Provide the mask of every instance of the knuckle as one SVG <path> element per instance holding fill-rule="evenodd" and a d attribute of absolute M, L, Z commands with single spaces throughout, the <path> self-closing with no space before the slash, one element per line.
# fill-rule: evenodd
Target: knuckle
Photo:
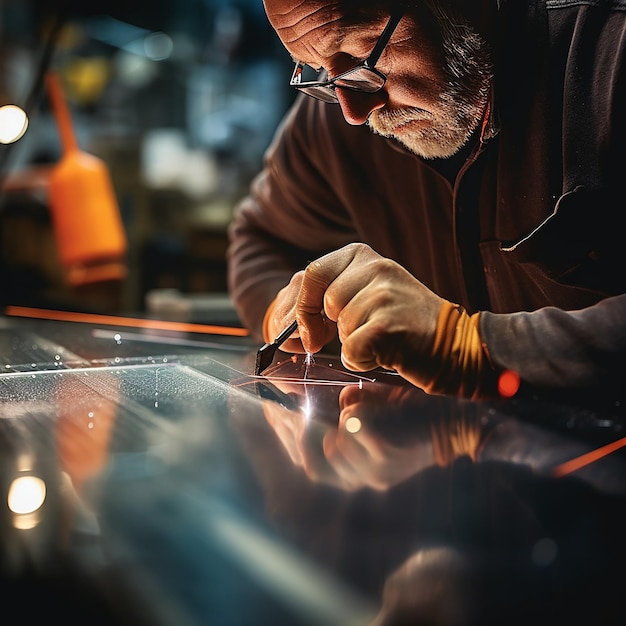
<path fill-rule="evenodd" d="M 378 257 L 371 262 L 375 265 L 376 276 L 383 278 L 387 278 L 393 275 L 397 272 L 397 263 L 389 258 L 382 257 Z"/>
<path fill-rule="evenodd" d="M 301 288 L 309 292 L 317 291 L 324 292 L 332 281 L 332 276 L 328 270 L 323 265 L 320 261 L 315 261 L 308 265 L 304 272 Z"/>

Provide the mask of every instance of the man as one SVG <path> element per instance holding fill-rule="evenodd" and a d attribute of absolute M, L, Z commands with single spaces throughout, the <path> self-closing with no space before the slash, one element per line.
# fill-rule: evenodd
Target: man
<path fill-rule="evenodd" d="M 575 1 L 549 0 L 419 0 L 402 4 L 393 1 L 265 0 L 267 17 L 296 63 L 291 85 L 302 91 L 267 152 L 264 171 L 254 181 L 250 196 L 241 202 L 230 229 L 229 284 L 241 320 L 260 338 L 271 341 L 295 318 L 299 329 L 283 346 L 287 351 L 316 353 L 338 337 L 344 365 L 359 372 L 380 366 L 392 369 L 427 392 L 479 398 L 494 395 L 501 372 L 515 371 L 525 388 L 570 393 L 576 390 L 604 395 L 620 392 L 626 381 L 626 298 L 625 245 L 620 241 L 621 216 L 626 208 L 620 177 L 624 175 L 626 135 L 626 5 L 620 0 Z M 321 72 L 308 80 L 308 67 Z"/>

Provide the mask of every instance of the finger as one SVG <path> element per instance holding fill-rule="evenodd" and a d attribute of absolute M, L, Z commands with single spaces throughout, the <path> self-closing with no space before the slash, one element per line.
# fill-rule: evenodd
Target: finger
<path fill-rule="evenodd" d="M 309 352 L 318 352 L 329 340 L 329 328 L 324 307 L 325 295 L 329 287 L 351 264 L 357 255 L 360 248 L 358 244 L 351 244 L 337 251 L 328 254 L 313 262 L 306 268 L 296 303 L 296 318 L 298 322 L 303 345 Z"/>
<path fill-rule="evenodd" d="M 377 344 L 383 336 L 386 342 L 390 341 L 388 328 L 378 326 L 375 321 L 370 321 L 358 327 L 352 332 L 346 334 L 342 337 L 341 358 L 342 364 L 348 369 L 352 371 L 368 371 L 374 369 L 379 366 L 385 367 L 381 360 Z M 386 352 L 389 353 L 390 347 L 387 346 Z"/>
<path fill-rule="evenodd" d="M 340 428 L 336 436 L 333 449 L 323 448 L 329 464 L 333 468 L 337 476 L 341 478 L 344 488 L 356 489 L 368 485 L 377 483 L 378 468 L 372 457 L 369 447 L 373 438 L 365 433 L 352 433 Z"/>
<path fill-rule="evenodd" d="M 358 471 L 346 460 L 342 452 L 337 446 L 337 434 L 330 430 L 325 436 L 323 440 L 323 451 L 329 465 L 332 469 L 337 477 L 337 481 L 344 490 L 349 491 L 353 491 L 358 489 L 363 486 L 361 478 Z"/>
<path fill-rule="evenodd" d="M 381 440 L 379 436 L 368 428 L 367 424 L 362 422 L 356 415 L 342 415 L 338 429 L 337 448 L 341 450 L 346 458 L 349 458 L 354 466 L 365 468 L 375 467 L 380 461 L 384 459 L 384 455 L 382 451 Z"/>
<path fill-rule="evenodd" d="M 278 292 L 266 315 L 269 315 L 264 333 L 266 341 L 271 342 L 295 319 L 295 305 L 304 273 L 301 271 L 293 275 L 289 283 Z M 297 330 L 292 336 L 297 338 L 298 334 Z"/>
<path fill-rule="evenodd" d="M 292 337 L 284 342 L 280 347 L 281 351 L 291 353 L 303 354 L 306 352 L 299 337 Z"/>
<path fill-rule="evenodd" d="M 360 405 L 366 397 L 366 393 L 364 389 L 358 385 L 347 385 L 340 390 L 338 399 L 340 411 L 349 410 L 351 407 Z"/>

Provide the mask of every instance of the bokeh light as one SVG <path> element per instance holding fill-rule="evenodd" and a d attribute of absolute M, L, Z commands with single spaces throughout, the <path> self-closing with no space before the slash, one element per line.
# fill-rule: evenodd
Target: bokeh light
<path fill-rule="evenodd" d="M 519 374 L 517 372 L 510 370 L 505 370 L 500 376 L 498 380 L 498 391 L 501 396 L 505 398 L 510 398 L 516 395 L 519 389 L 521 383 Z"/>
<path fill-rule="evenodd" d="M 44 481 L 40 478 L 30 475 L 17 477 L 11 484 L 8 495 L 8 506 L 11 511 L 16 514 L 27 514 L 32 513 L 41 507 L 46 497 L 46 487 Z"/>
<path fill-rule="evenodd" d="M 0 108 L 0 143 L 5 144 L 10 144 L 20 139 L 25 133 L 28 127 L 28 118 L 25 111 L 16 105 L 5 105 Z"/>

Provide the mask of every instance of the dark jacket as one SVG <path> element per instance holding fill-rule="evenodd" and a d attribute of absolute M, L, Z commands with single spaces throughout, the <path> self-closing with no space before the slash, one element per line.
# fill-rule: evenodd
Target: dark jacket
<path fill-rule="evenodd" d="M 517 370 L 527 383 L 549 387 L 594 387 L 609 384 L 623 385 L 626 377 L 626 246 L 621 235 L 626 203 L 622 190 L 626 167 L 626 1 L 522 1 L 500 1 L 495 17 L 493 49 L 495 76 L 489 123 L 461 154 L 450 159 L 425 161 L 407 152 L 395 142 L 375 135 L 366 127 L 346 124 L 339 107 L 300 97 L 282 124 L 267 153 L 264 171 L 253 182 L 251 195 L 240 204 L 230 230 L 229 275 L 231 294 L 243 322 L 258 334 L 265 309 L 293 272 L 324 253 L 354 241 L 366 242 L 381 255 L 395 259 L 440 296 L 464 306 L 470 313 L 481 310 L 481 334 L 496 365 Z"/>

